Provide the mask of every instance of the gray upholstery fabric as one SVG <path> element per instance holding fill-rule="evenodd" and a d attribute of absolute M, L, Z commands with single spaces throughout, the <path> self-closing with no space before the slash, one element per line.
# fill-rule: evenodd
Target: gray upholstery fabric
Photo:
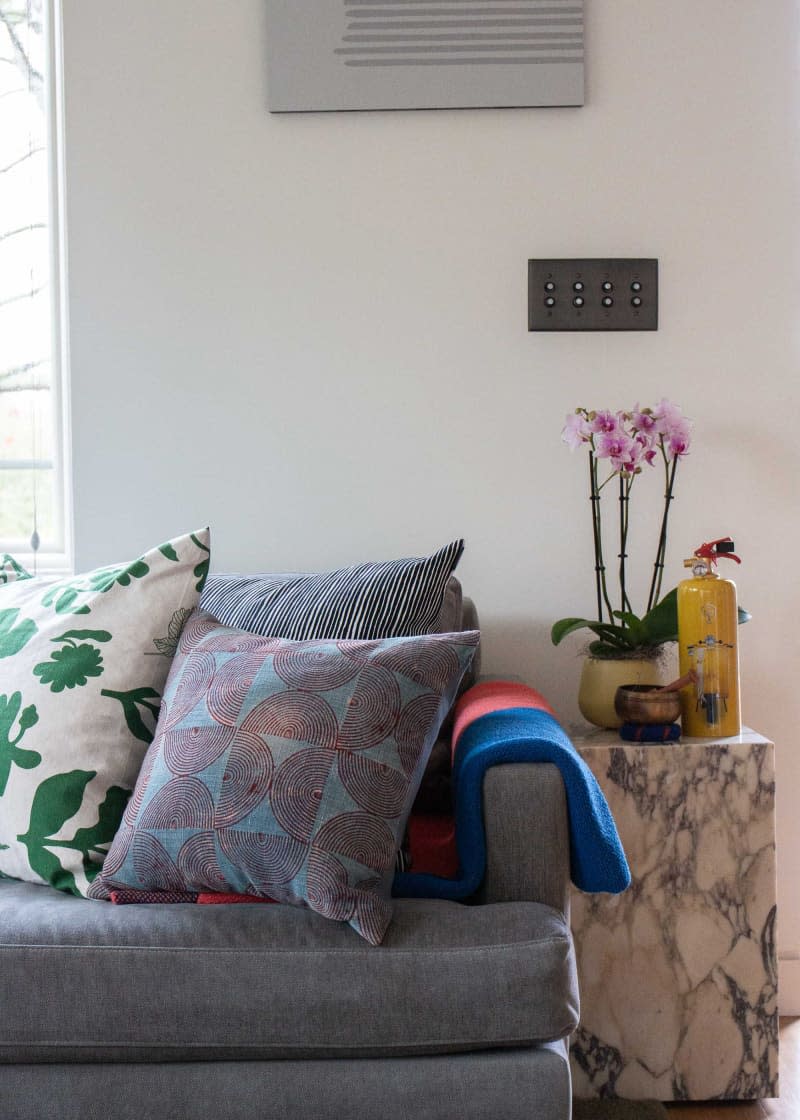
<path fill-rule="evenodd" d="M 516 763 L 491 767 L 484 778 L 483 798 L 487 851 L 486 875 L 478 899 L 483 902 L 510 902 L 527 899 L 537 899 L 569 916 L 569 838 L 565 791 L 558 767 L 548 763 L 533 765 Z"/>
<path fill-rule="evenodd" d="M 433 1053 L 535 1043 L 565 1037 L 577 1023 L 577 988 L 571 938 L 560 912 L 537 903 L 521 902 L 478 907 L 432 900 L 400 900 L 383 946 L 370 947 L 349 927 L 298 908 L 272 905 L 160 905 L 118 906 L 75 898 L 44 886 L 0 881 L 0 965 L 4 994 L 0 1031 L 0 1062 L 203 1060 L 315 1057 Z"/>
<path fill-rule="evenodd" d="M 507 1050 L 449 1057 L 356 1060 L 201 1063 L 16 1066 L 0 1067 L 0 1115 L 5 1120 L 347 1120 L 351 1117 L 387 1120 L 567 1120 L 570 1114 L 570 1079 L 564 1044 L 557 1043 L 531 1050 Z"/>
<path fill-rule="evenodd" d="M 439 633 L 449 633 L 462 629 L 462 604 L 463 596 L 462 587 L 457 577 L 451 575 L 447 582 L 441 608 L 432 628 L 432 632 Z"/>
<path fill-rule="evenodd" d="M 469 597 L 463 597 L 461 624 L 455 629 L 460 630 L 480 629 L 478 614 L 474 603 Z M 464 680 L 469 680 L 468 688 L 477 681 L 481 671 L 481 650 L 479 645 Z M 462 681 L 461 692 L 465 691 L 464 681 Z"/>
<path fill-rule="evenodd" d="M 480 629 L 478 615 L 474 602 L 468 597 L 464 597 L 461 584 L 455 576 L 451 576 L 446 586 L 442 606 L 435 622 L 432 627 L 432 633 L 446 633 Z M 480 671 L 480 647 L 478 647 L 472 662 L 460 685 L 459 694 L 463 693 L 477 681 Z"/>

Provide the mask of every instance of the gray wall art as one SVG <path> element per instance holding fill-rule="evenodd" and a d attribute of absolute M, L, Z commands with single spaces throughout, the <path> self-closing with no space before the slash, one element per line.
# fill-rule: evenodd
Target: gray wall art
<path fill-rule="evenodd" d="M 546 106 L 579 106 L 584 100 L 584 33 L 583 0 L 267 0 L 269 107 L 272 112 Z"/>

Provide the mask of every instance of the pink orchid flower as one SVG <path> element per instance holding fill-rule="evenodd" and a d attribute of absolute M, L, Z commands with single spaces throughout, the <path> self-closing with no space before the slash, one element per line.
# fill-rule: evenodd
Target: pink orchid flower
<path fill-rule="evenodd" d="M 652 466 L 657 456 L 657 450 L 654 444 L 652 437 L 643 431 L 638 431 L 634 436 L 634 441 L 640 446 L 640 460 L 648 465 Z"/>
<path fill-rule="evenodd" d="M 637 433 L 647 435 L 651 434 L 656 435 L 656 418 L 653 414 L 653 411 L 649 408 L 642 410 L 637 402 L 631 414 L 631 418 L 633 426 Z"/>
<path fill-rule="evenodd" d="M 598 459 L 609 459 L 612 467 L 615 472 L 627 469 L 625 465 L 636 460 L 638 446 L 634 440 L 623 431 L 616 431 L 609 433 L 603 432 L 597 437 L 596 446 L 596 455 Z"/>
<path fill-rule="evenodd" d="M 591 439 L 591 430 L 583 411 L 568 414 L 562 434 L 562 440 L 573 450 Z"/>
<path fill-rule="evenodd" d="M 593 433 L 606 433 L 610 434 L 618 432 L 621 426 L 622 413 L 614 413 L 608 410 L 603 410 L 595 413 L 593 418 L 590 421 L 590 428 Z"/>

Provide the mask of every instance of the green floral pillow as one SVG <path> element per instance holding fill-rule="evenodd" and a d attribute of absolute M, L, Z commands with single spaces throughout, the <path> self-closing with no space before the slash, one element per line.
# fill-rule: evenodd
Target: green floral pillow
<path fill-rule="evenodd" d="M 0 556 L 0 586 L 18 580 L 27 579 L 32 578 L 30 573 L 10 555 L 6 553 Z"/>
<path fill-rule="evenodd" d="M 0 578 L 0 876 L 50 884 L 75 894 L 86 895 L 116 832 L 156 724 L 162 691 L 184 622 L 196 605 L 211 561 L 208 529 L 172 540 L 128 564 L 106 567 L 78 576 L 55 579 L 32 577 L 10 565 L 14 575 L 6 584 Z"/>

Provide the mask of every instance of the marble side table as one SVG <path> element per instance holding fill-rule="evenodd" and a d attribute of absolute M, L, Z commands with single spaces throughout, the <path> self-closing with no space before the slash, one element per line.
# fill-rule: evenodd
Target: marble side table
<path fill-rule="evenodd" d="M 747 728 L 737 737 L 716 740 L 684 738 L 676 744 L 643 745 L 623 743 L 615 731 L 572 731 L 573 742 L 598 780 L 614 815 L 631 869 L 632 885 L 622 896 L 586 895 L 573 890 L 572 915 L 581 993 L 581 1022 L 570 1051 L 576 1097 L 615 1096 L 632 1099 L 688 1100 L 771 1098 L 778 1093 L 777 965 L 775 935 L 776 901 L 773 744 Z"/>

